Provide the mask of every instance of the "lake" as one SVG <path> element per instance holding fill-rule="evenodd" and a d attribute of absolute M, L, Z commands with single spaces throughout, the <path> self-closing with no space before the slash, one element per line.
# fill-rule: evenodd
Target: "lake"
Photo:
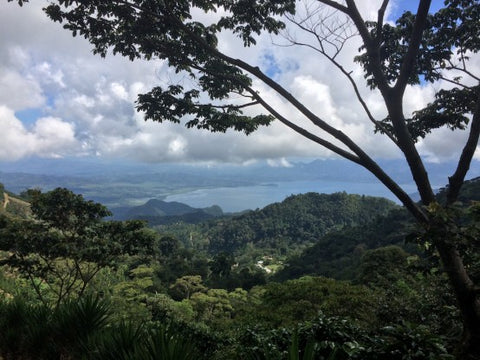
<path fill-rule="evenodd" d="M 276 202 L 280 202 L 290 195 L 310 192 L 327 193 L 341 192 L 344 191 L 348 193 L 384 197 L 399 202 L 380 182 L 368 183 L 356 183 L 348 182 L 319 180 L 317 181 L 294 181 L 269 183 L 252 186 L 236 187 L 225 187 L 204 189 L 200 189 L 189 192 L 167 196 L 164 200 L 170 202 L 174 201 L 184 203 L 197 208 L 208 207 L 214 205 L 218 205 L 222 208 L 224 212 L 237 212 L 249 209 L 253 209 L 262 208 L 267 205 Z M 407 193 L 415 193 L 416 189 L 414 185 L 401 185 Z"/>

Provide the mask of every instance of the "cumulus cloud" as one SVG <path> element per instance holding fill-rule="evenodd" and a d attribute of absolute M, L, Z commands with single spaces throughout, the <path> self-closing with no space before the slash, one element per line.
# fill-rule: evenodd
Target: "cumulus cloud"
<path fill-rule="evenodd" d="M 31 76 L 26 76 L 14 70 L 8 69 L 0 69 L 0 103 L 13 109 L 18 110 L 42 106 L 46 100 L 41 87 L 37 80 Z"/>
<path fill-rule="evenodd" d="M 117 56 L 109 56 L 105 59 L 92 55 L 90 45 L 83 38 L 72 38 L 70 33 L 48 19 L 41 9 L 47 3 L 41 0 L 25 4 L 21 9 L 14 2 L 3 5 L 0 14 L 0 121 L 4 130 L 0 136 L 0 159 L 16 159 L 34 154 L 42 156 L 59 156 L 68 155 L 126 157 L 149 162 L 226 162 L 247 163 L 255 159 L 266 159 L 273 166 L 289 166 L 288 157 L 331 157 L 331 153 L 299 135 L 277 122 L 249 136 L 229 130 L 226 134 L 212 134 L 204 130 L 190 129 L 171 123 L 161 124 L 143 121 L 143 115 L 135 110 L 134 103 L 138 94 L 160 85 L 183 79 L 168 69 L 163 61 L 131 61 Z M 334 66 L 307 47 L 293 48 L 273 45 L 270 35 L 259 36 L 256 46 L 244 49 L 240 40 L 229 34 L 220 34 L 221 48 L 231 56 L 245 59 L 257 65 L 300 99 L 316 114 L 363 145 L 366 151 L 376 157 L 397 157 L 401 155 L 388 138 L 375 134 L 347 79 L 336 70 Z M 385 107 L 379 94 L 366 88 L 361 69 L 352 60 L 360 44 L 360 39 L 353 37 L 345 46 L 338 58 L 358 83 L 361 94 L 375 117 L 379 119 L 385 116 Z M 458 153 L 466 132 L 448 133 L 448 141 L 444 141 L 447 131 L 442 130 L 433 133 L 429 139 L 420 143 L 419 148 L 429 160 L 440 161 Z M 271 89 L 255 79 L 254 86 L 274 107 L 286 117 L 320 136 L 325 135 Z M 434 88 L 425 85 L 408 88 L 405 99 L 405 111 L 409 113 L 427 104 L 433 98 Z M 381 0 L 358 2 L 364 18 L 375 19 Z M 25 122 L 21 110 L 38 109 L 39 118 Z M 289 33 L 302 41 L 311 41 L 306 34 L 291 28 Z M 285 37 L 272 39 L 277 44 L 285 43 Z M 211 15 L 198 13 L 204 21 Z M 471 60 L 478 66 L 480 57 Z"/>
<path fill-rule="evenodd" d="M 0 159 L 5 161 L 8 160 L 16 160 L 26 156 L 37 155 L 48 157 L 60 157 L 65 154 L 74 154 L 78 144 L 75 138 L 74 129 L 73 125 L 65 122 L 58 118 L 49 117 L 39 118 L 34 124 L 31 129 L 27 129 L 15 115 L 12 110 L 4 106 L 0 106 L 0 128 L 2 128 L 2 132 L 0 132 Z"/>

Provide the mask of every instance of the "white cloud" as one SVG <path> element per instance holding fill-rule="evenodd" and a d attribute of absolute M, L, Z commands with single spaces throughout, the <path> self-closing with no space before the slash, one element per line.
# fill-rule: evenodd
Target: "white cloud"
<path fill-rule="evenodd" d="M 122 100 L 123 100 L 127 101 L 129 97 L 128 93 L 125 88 L 124 86 L 119 83 L 115 82 L 112 82 L 110 86 L 111 90 L 116 97 Z"/>
<path fill-rule="evenodd" d="M 82 38 L 72 38 L 70 33 L 48 19 L 41 9 L 47 2 L 41 0 L 25 4 L 21 9 L 14 3 L 3 4 L 0 13 L 0 101 L 3 110 L 1 123 L 9 129 L 2 133 L 1 158 L 18 158 L 35 154 L 45 156 L 59 156 L 72 153 L 72 148 L 80 155 L 127 157 L 148 162 L 178 161 L 227 162 L 245 163 L 260 158 L 269 160 L 272 165 L 288 166 L 287 157 L 330 157 L 331 153 L 299 135 L 277 122 L 249 136 L 229 131 L 225 134 L 214 134 L 169 123 L 160 124 L 144 121 L 141 113 L 135 112 L 134 103 L 138 93 L 146 92 L 154 86 L 185 79 L 166 68 L 165 61 L 131 61 L 120 57 L 109 56 L 105 59 L 92 55 L 90 45 Z M 299 98 L 315 113 L 362 144 L 367 152 L 377 157 L 397 157 L 401 155 L 386 137 L 373 134 L 373 129 L 347 80 L 334 66 L 307 47 L 294 48 L 273 46 L 270 35 L 259 36 L 256 46 L 246 49 L 241 46 L 242 41 L 229 34 L 221 34 L 220 41 L 222 48 L 232 56 L 247 60 L 273 75 L 277 81 Z M 352 59 L 361 43 L 358 37 L 350 40 L 338 58 L 359 84 L 360 91 L 375 117 L 379 119 L 385 116 L 385 107 L 378 92 L 372 92 L 366 88 L 361 69 Z M 466 134 L 438 131 L 418 146 L 424 155 L 433 160 L 440 161 L 457 152 Z M 297 121 L 304 127 L 318 134 L 322 133 L 269 88 L 255 80 L 255 88 L 279 111 L 289 119 Z M 434 88 L 416 86 L 408 89 L 404 102 L 405 111 L 409 113 L 423 106 L 432 99 Z M 13 111 L 36 108 L 43 117 L 36 120 L 30 127 L 14 116 Z M 358 2 L 362 14 L 367 18 L 376 18 L 380 0 Z M 300 40 L 309 40 L 306 35 L 296 31 Z M 472 59 L 479 68 L 480 56 Z M 275 38 L 277 44 L 285 41 L 280 38 Z M 206 20 L 210 15 L 200 14 Z"/>
<path fill-rule="evenodd" d="M 278 159 L 267 159 L 267 163 L 272 167 L 284 167 L 288 168 L 294 166 L 285 158 L 282 158 Z"/>
<path fill-rule="evenodd" d="M 28 75 L 23 75 L 20 73 L 10 69 L 0 69 L 0 103 L 13 109 L 18 110 L 42 106 L 46 102 L 40 85 L 36 79 Z"/>
<path fill-rule="evenodd" d="M 73 154 L 78 145 L 75 137 L 73 125 L 56 118 L 48 117 L 38 119 L 30 131 L 25 127 L 20 120 L 16 118 L 13 111 L 4 106 L 0 106 L 0 126 L 3 130 L 0 134 L 0 160 L 13 161 L 27 156 L 38 155 L 48 157 L 60 157 L 66 154 Z"/>

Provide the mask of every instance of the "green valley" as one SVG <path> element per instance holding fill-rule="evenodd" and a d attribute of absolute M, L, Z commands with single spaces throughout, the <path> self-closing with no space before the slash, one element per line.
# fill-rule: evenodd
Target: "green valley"
<path fill-rule="evenodd" d="M 310 359 L 398 359 L 436 359 L 451 359 L 462 327 L 453 296 L 446 288 L 446 280 L 436 254 L 414 242 L 419 230 L 404 209 L 386 199 L 338 193 L 328 195 L 313 193 L 291 196 L 284 201 L 254 211 L 224 215 L 215 208 L 206 221 L 184 222 L 180 216 L 199 210 L 181 204 L 152 201 L 146 209 L 141 207 L 130 213 L 132 219 L 123 221 L 103 219 L 110 214 L 106 207 L 61 188 L 45 193 L 35 190 L 22 193 L 24 200 L 2 188 L 2 207 L 0 214 L 0 240 L 2 261 L 0 287 L 3 297 L 0 307 L 0 355 L 6 358 L 67 359 L 292 359 L 293 354 L 312 354 Z M 462 194 L 463 206 L 477 214 L 469 199 L 479 199 L 480 181 L 475 179 L 467 183 Z M 463 214 L 465 230 L 473 234 L 477 225 Z M 478 268 L 478 253 L 470 253 L 471 266 Z M 158 218 L 176 216 L 175 221 L 158 225 Z M 151 226 L 137 219 L 147 216 Z"/>

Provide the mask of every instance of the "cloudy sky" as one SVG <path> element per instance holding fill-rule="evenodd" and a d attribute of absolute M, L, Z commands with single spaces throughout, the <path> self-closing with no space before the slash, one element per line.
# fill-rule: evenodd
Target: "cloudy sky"
<path fill-rule="evenodd" d="M 0 4 L 0 129 L 0 161 L 13 161 L 34 156 L 45 157 L 83 157 L 120 158 L 144 162 L 206 162 L 247 164 L 259 159 L 266 160 L 272 164 L 287 165 L 290 158 L 323 158 L 332 156 L 329 152 L 276 123 L 247 137 L 241 133 L 214 134 L 169 123 L 160 124 L 144 121 L 141 113 L 135 111 L 134 104 L 137 94 L 148 91 L 151 87 L 184 80 L 173 74 L 161 61 L 129 61 L 120 57 L 109 56 L 105 59 L 92 55 L 90 46 L 84 39 L 74 38 L 58 24 L 51 22 L 41 10 L 47 2 L 35 0 L 21 8 L 14 2 Z M 294 48 L 276 45 L 285 43 L 285 39 L 262 36 L 254 48 L 244 49 L 238 41 L 226 34 L 220 39 L 221 49 L 230 55 L 246 59 L 268 72 L 319 115 L 361 143 L 369 154 L 377 158 L 395 158 L 401 155 L 384 136 L 374 134 L 347 81 L 330 64 L 307 48 Z M 438 130 L 427 140 L 419 144 L 420 151 L 427 160 L 436 162 L 449 160 L 458 155 L 467 133 Z M 341 60 L 360 85 L 365 99 L 376 117 L 382 118 L 386 111 L 378 94 L 365 89 L 361 71 L 351 60 L 359 46 L 359 38 L 352 38 L 341 55 Z M 408 88 L 404 108 L 409 112 L 427 105 L 440 85 Z M 270 90 L 260 84 L 256 84 L 258 90 L 285 116 L 308 129 L 310 125 Z M 361 1 L 364 18 L 375 16 L 379 1 Z M 392 20 L 402 9 L 393 0 L 387 14 Z M 309 41 L 303 34 L 291 28 L 290 34 L 300 40 Z M 472 67 L 480 68 L 479 57 L 472 59 Z"/>

